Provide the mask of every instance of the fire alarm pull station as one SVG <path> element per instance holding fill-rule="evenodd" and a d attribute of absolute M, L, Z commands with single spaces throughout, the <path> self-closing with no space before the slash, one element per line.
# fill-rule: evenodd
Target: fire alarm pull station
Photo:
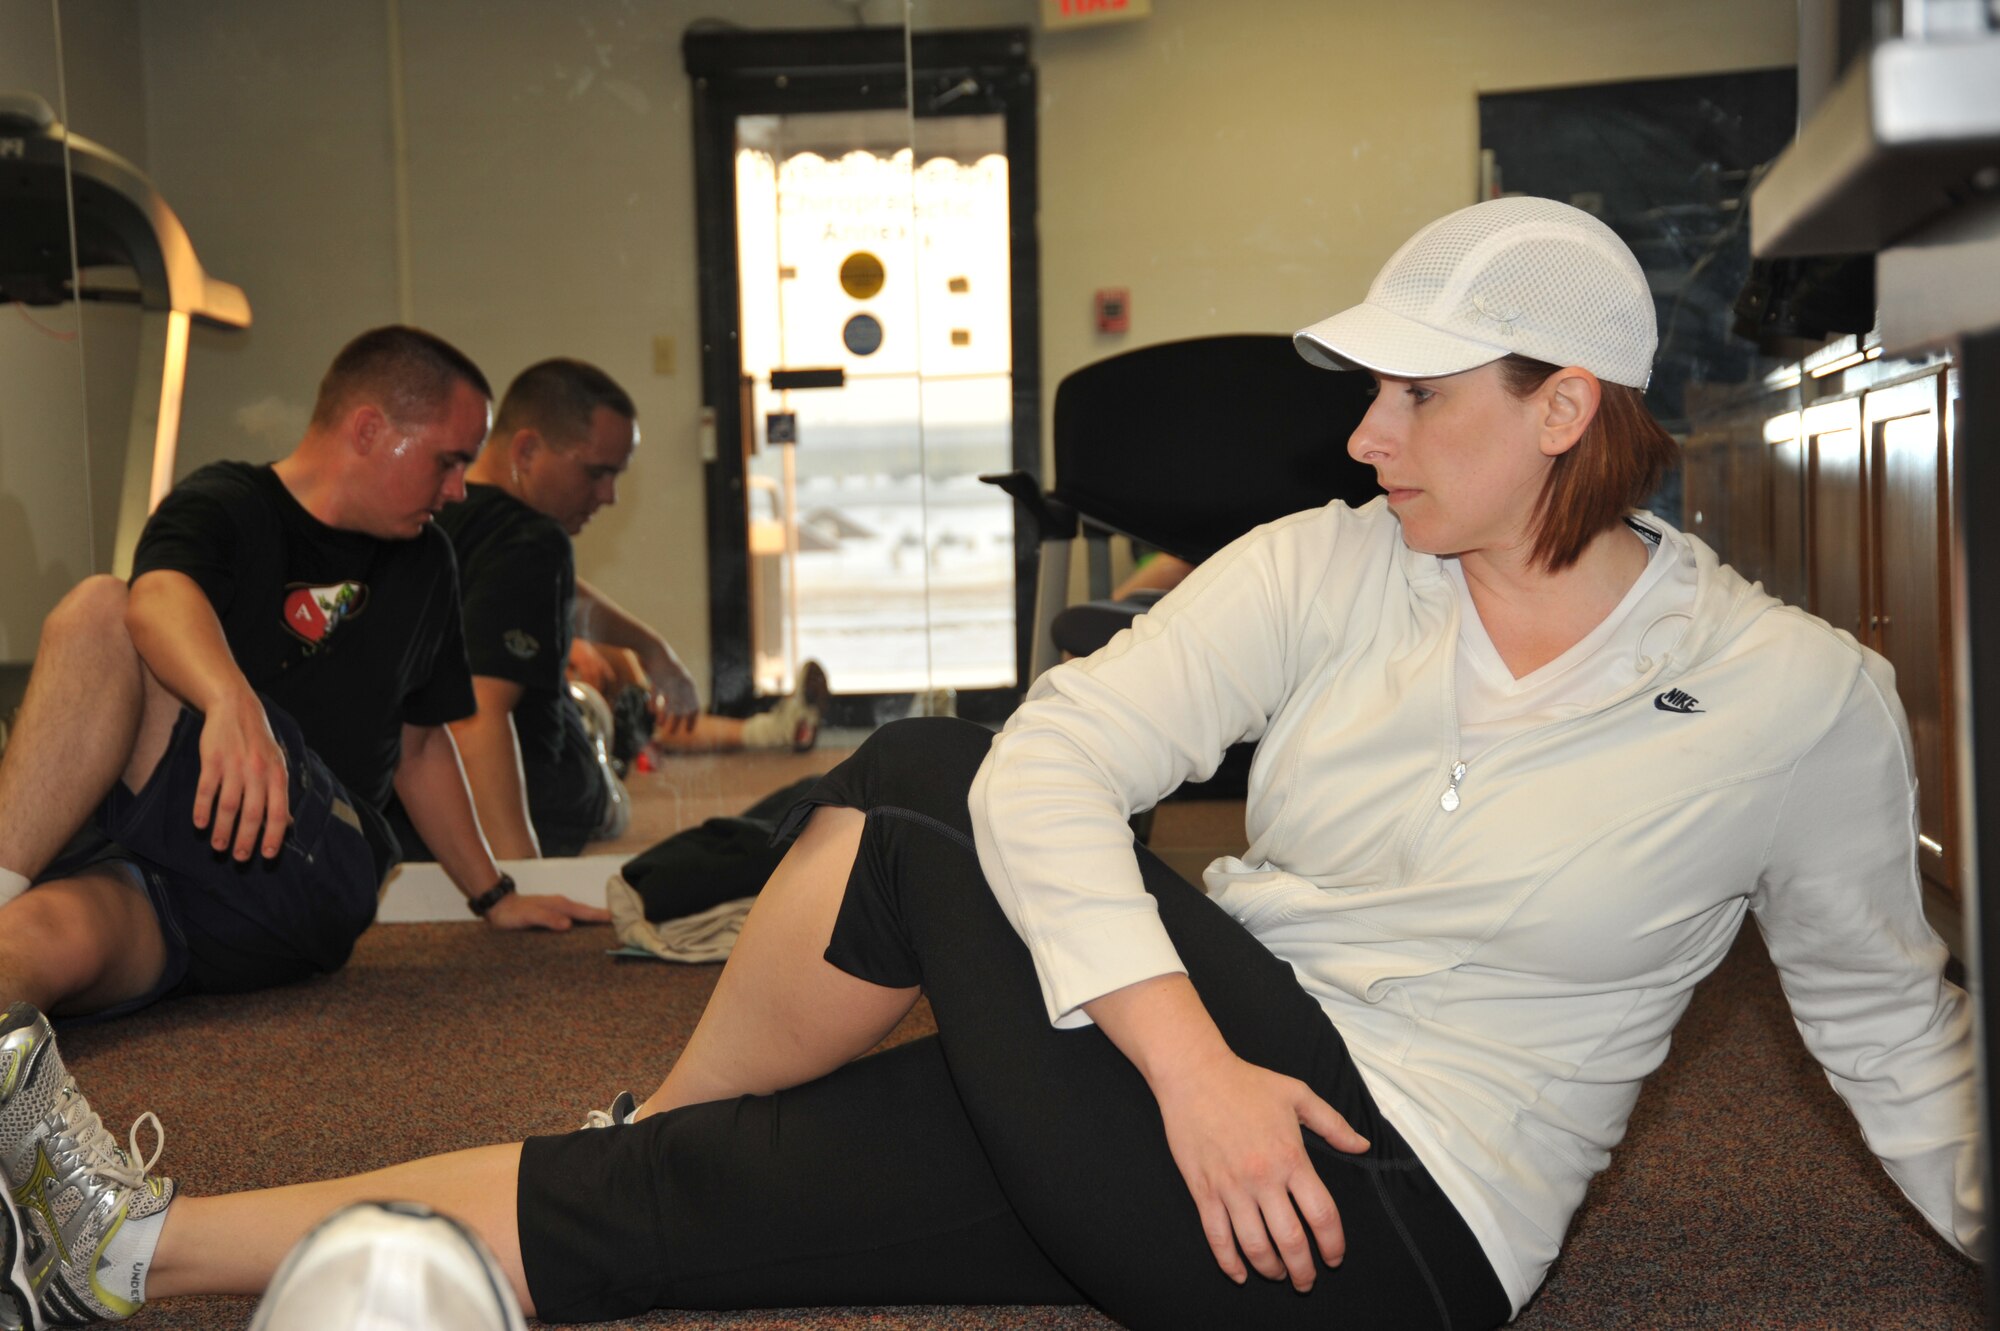
<path fill-rule="evenodd" d="M 1095 314 L 1097 331 L 1105 333 L 1124 333 L 1130 330 L 1130 305 L 1129 290 L 1123 288 L 1099 289 L 1095 294 Z"/>

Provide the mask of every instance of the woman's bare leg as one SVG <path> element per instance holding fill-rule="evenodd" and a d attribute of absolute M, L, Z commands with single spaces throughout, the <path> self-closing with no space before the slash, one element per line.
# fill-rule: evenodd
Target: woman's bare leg
<path fill-rule="evenodd" d="M 655 1094 L 640 1107 L 640 1117 L 688 1104 L 776 1091 L 822 1076 L 872 1049 L 916 1003 L 918 988 L 887 988 L 858 979 L 828 964 L 823 957 L 860 844 L 865 815 L 851 808 L 821 807 L 814 814 L 759 896 L 685 1051 Z"/>
<path fill-rule="evenodd" d="M 873 1048 L 915 1003 L 919 990 L 886 988 L 853 978 L 822 959 L 866 821 L 857 810 L 828 807 L 816 811 L 758 900 L 688 1047 L 641 1115 L 686 1104 L 782 1089 L 825 1074 Z M 351 1177 L 220 1197 L 179 1196 L 169 1210 L 146 1282 L 149 1300 L 177 1295 L 262 1292 L 291 1248 L 317 1223 L 344 1205 L 371 1200 L 420 1201 L 471 1226 L 491 1248 L 527 1311 L 534 1312 L 523 1272 L 516 1207 L 521 1147 L 511 1144 L 450 1153 Z"/>
<path fill-rule="evenodd" d="M 523 1272 L 516 1211 L 521 1145 L 511 1144 L 455 1152 L 342 1179 L 209 1198 L 180 1196 L 170 1206 L 146 1281 L 148 1300 L 183 1294 L 253 1294 L 262 1292 L 291 1248 L 315 1225 L 337 1209 L 355 1202 L 383 1200 L 420 1201 L 471 1226 L 491 1249 L 528 1313 L 533 1311 Z"/>

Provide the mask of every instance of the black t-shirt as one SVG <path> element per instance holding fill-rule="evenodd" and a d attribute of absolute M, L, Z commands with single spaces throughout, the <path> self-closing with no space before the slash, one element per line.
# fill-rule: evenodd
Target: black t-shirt
<path fill-rule="evenodd" d="M 308 743 L 355 799 L 379 812 L 391 795 L 404 725 L 440 725 L 472 714 L 476 706 L 466 663 L 452 550 L 443 534 L 427 530 L 411 541 L 386 540 L 325 525 L 302 507 L 270 467 L 224 461 L 206 466 L 180 482 L 147 523 L 134 556 L 133 580 L 153 570 L 177 570 L 197 583 L 217 612 L 233 657 L 251 685 L 295 717 Z"/>
<path fill-rule="evenodd" d="M 517 683 L 524 690 L 512 713 L 521 749 L 530 812 L 538 828 L 593 822 L 602 812 L 601 782 L 580 712 L 569 694 L 565 669 L 571 644 L 575 588 L 574 553 L 570 538 L 558 523 L 496 487 L 476 483 L 467 487 L 467 499 L 446 509 L 436 521 L 454 546 L 461 579 L 466 647 L 472 673 Z"/>

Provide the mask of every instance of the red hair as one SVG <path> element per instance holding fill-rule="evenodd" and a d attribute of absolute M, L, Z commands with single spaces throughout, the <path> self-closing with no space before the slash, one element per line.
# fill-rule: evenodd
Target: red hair
<path fill-rule="evenodd" d="M 1579 441 L 1554 459 L 1534 510 L 1532 561 L 1551 574 L 1572 566 L 1596 537 L 1646 500 L 1678 457 L 1678 444 L 1645 407 L 1641 390 L 1623 384 L 1601 383 L 1600 402 Z M 1504 387 L 1518 399 L 1528 398 L 1564 367 L 1512 353 L 1498 362 Z"/>

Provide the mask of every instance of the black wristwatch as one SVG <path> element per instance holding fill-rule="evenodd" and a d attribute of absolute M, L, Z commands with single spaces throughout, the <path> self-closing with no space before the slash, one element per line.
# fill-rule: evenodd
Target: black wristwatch
<path fill-rule="evenodd" d="M 495 885 L 480 895 L 469 899 L 467 903 L 469 909 L 476 916 L 484 918 L 502 899 L 516 891 L 516 884 L 510 875 L 503 873 Z"/>

